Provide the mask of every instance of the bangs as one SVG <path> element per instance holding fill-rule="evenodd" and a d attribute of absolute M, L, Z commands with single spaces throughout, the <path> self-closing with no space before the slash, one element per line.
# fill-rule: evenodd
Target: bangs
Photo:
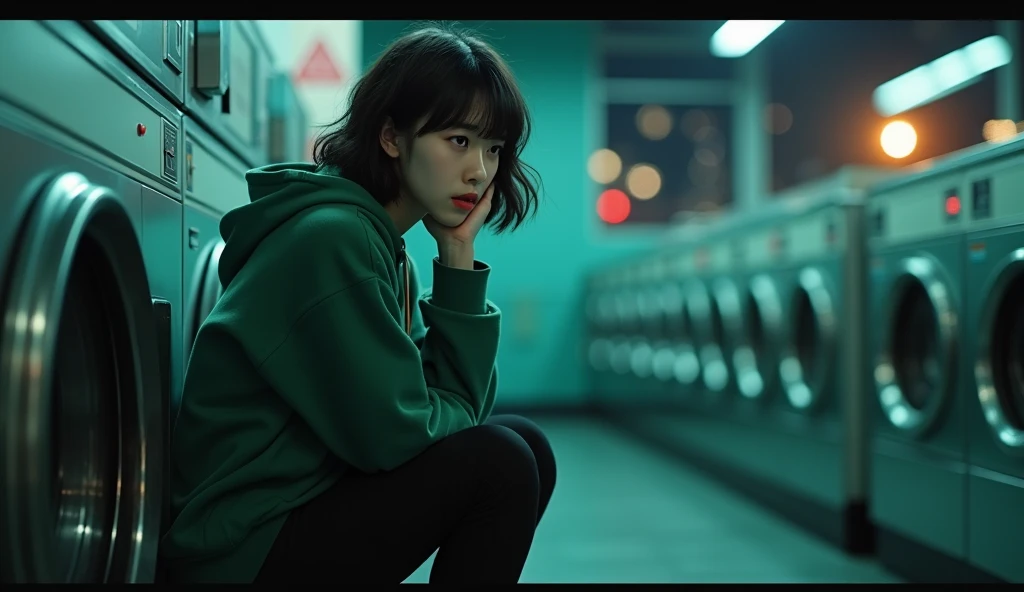
<path fill-rule="evenodd" d="M 473 73 L 472 80 L 465 80 L 466 76 L 459 76 L 462 80 L 442 84 L 440 92 L 428 110 L 429 116 L 421 129 L 417 131 L 418 135 L 454 128 L 468 129 L 489 140 L 503 140 L 515 146 L 523 132 L 525 107 L 518 93 L 497 76 L 482 80 L 482 73 Z M 466 92 L 467 88 L 475 89 L 475 92 Z"/>

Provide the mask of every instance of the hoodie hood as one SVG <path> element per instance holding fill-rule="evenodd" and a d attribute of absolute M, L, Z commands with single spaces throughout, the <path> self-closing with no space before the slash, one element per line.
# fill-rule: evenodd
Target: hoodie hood
<path fill-rule="evenodd" d="M 341 176 L 335 168 L 317 168 L 313 163 L 286 163 L 269 165 L 251 170 L 245 174 L 251 203 L 232 210 L 223 216 L 220 225 L 220 232 L 226 244 L 219 260 L 219 276 L 223 286 L 228 286 L 264 238 L 293 216 L 305 209 L 324 204 L 339 204 L 354 205 L 364 209 L 396 257 L 402 239 L 386 210 L 361 186 Z"/>

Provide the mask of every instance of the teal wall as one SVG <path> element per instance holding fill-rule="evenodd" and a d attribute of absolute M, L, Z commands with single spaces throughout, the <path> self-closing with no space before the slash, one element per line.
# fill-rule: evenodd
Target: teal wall
<path fill-rule="evenodd" d="M 477 240 L 477 257 L 493 266 L 488 295 L 503 311 L 503 326 L 499 354 L 499 403 L 509 405 L 572 405 L 585 401 L 587 386 L 583 363 L 581 290 L 588 269 L 598 263 L 649 247 L 659 237 L 654 232 L 610 233 L 599 225 L 594 208 L 598 188 L 587 178 L 586 159 L 603 139 L 603 110 L 598 93 L 600 89 L 594 53 L 596 22 L 540 21 L 492 21 L 483 23 L 467 21 L 462 24 L 480 32 L 504 55 L 517 76 L 534 118 L 534 132 L 523 158 L 540 172 L 544 191 L 539 212 L 533 222 L 506 237 L 482 236 Z M 389 43 L 410 27 L 411 21 L 364 21 L 363 38 L 364 69 L 369 66 Z M 436 255 L 436 245 L 420 224 L 405 235 L 408 246 L 429 285 L 430 260 Z"/>

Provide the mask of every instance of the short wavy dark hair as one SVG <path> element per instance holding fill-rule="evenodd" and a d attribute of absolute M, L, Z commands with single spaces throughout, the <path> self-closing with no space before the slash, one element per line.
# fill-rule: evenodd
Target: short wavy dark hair
<path fill-rule="evenodd" d="M 524 98 L 509 66 L 491 46 L 476 36 L 451 24 L 432 23 L 418 28 L 392 42 L 354 86 L 348 110 L 318 138 L 314 145 L 314 162 L 318 167 L 335 166 L 347 178 L 361 185 L 383 205 L 399 199 L 399 179 L 391 159 L 379 144 L 380 131 L 389 116 L 400 133 L 407 133 L 419 119 L 428 118 L 423 126 L 414 132 L 418 136 L 446 129 L 468 121 L 475 107 L 483 105 L 483 116 L 475 122 L 484 138 L 505 140 L 506 146 L 499 154 L 499 167 L 493 182 L 492 207 L 486 221 L 498 235 L 508 229 L 514 230 L 536 211 L 541 176 L 520 158 L 531 132 L 531 118 Z"/>

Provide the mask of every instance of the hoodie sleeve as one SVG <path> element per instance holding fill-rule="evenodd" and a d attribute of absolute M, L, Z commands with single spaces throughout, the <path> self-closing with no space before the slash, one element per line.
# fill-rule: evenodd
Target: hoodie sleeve
<path fill-rule="evenodd" d="M 418 302 L 426 328 L 420 348 L 404 330 L 399 302 L 390 284 L 369 269 L 341 269 L 336 260 L 323 273 L 361 274 L 367 278 L 328 295 L 302 313 L 284 340 L 259 366 L 264 378 L 287 401 L 334 454 L 363 472 L 387 471 L 401 465 L 449 434 L 476 425 L 492 406 L 496 384 L 495 363 L 501 312 L 484 298 L 489 270 L 485 267 L 474 271 L 450 269 L 435 262 L 435 290 Z"/>

